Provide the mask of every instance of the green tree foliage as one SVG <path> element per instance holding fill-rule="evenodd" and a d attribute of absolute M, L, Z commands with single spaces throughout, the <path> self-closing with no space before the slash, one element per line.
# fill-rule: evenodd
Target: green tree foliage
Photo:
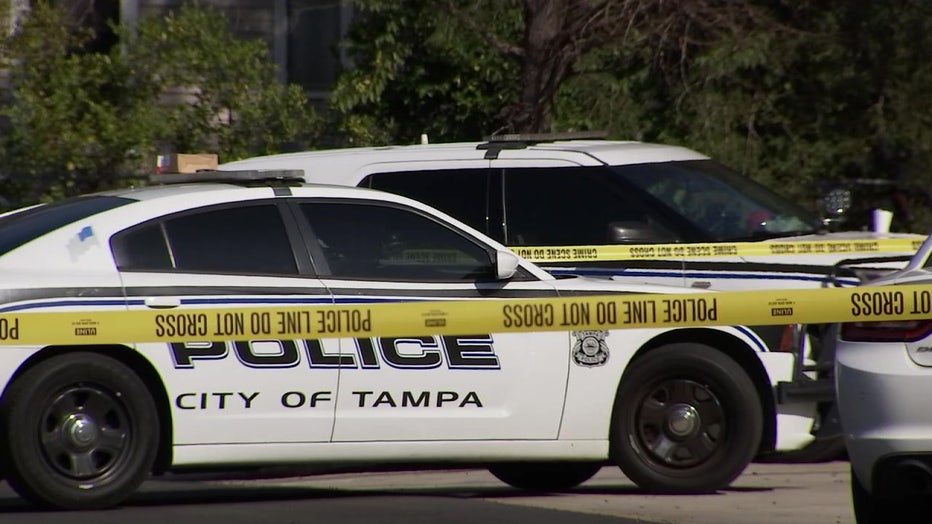
<path fill-rule="evenodd" d="M 12 83 L 6 97 L 0 104 L 0 167 L 4 195 L 11 205 L 45 200 L 131 183 L 130 176 L 150 171 L 156 153 L 164 151 L 217 152 L 224 160 L 274 152 L 286 141 L 307 144 L 318 126 L 316 115 L 298 88 L 281 86 L 276 80 L 263 42 L 234 39 L 224 17 L 206 8 L 184 7 L 174 15 L 142 19 L 136 31 L 117 27 L 121 44 L 104 53 L 84 51 L 95 35 L 66 21 L 65 14 L 47 1 L 39 1 L 19 23 L 16 32 L 0 43 L 0 57 Z"/>
<path fill-rule="evenodd" d="M 331 101 L 349 123 L 362 120 L 389 132 L 402 120 L 411 119 L 411 104 L 429 111 L 417 111 L 414 119 L 430 114 L 432 127 L 451 133 L 472 131 L 451 120 L 451 114 L 430 112 L 431 103 L 440 100 L 481 104 L 474 113 L 457 104 L 452 115 L 468 120 L 470 114 L 480 115 L 484 133 L 501 130 L 513 132 L 541 132 L 551 129 L 554 103 L 564 82 L 576 75 L 576 66 L 588 53 L 643 33 L 674 45 L 707 43 L 722 35 L 743 34 L 762 17 L 749 1 L 719 0 L 693 0 L 687 4 L 662 0 L 456 0 L 389 2 L 382 0 L 356 0 L 362 14 L 347 43 L 359 67 L 339 81 Z M 346 126 L 364 141 L 381 138 L 360 133 L 359 126 Z M 457 90 L 470 95 L 459 101 Z M 405 103 L 396 103 L 399 94 Z"/>
<path fill-rule="evenodd" d="M 714 1 L 690 2 L 537 0 L 458 0 L 395 2 L 384 0 L 356 0 L 363 12 L 347 43 L 358 69 L 340 79 L 332 100 L 344 127 L 359 143 L 411 143 L 422 130 L 443 141 L 478 138 L 498 130 L 523 130 L 521 107 L 540 108 L 536 121 L 547 123 L 546 106 L 553 101 L 552 121 L 536 131 L 604 129 L 613 137 L 681 144 L 703 151 L 813 208 L 828 187 L 867 178 L 911 181 L 910 198 L 932 185 L 924 169 L 932 146 L 932 100 L 924 93 L 932 83 L 932 7 L 920 0 L 880 2 L 750 0 L 730 3 L 726 12 Z M 924 231 L 932 223 L 901 215 L 894 222 L 900 230 Z M 888 190 L 864 186 L 854 195 L 881 194 L 871 205 L 892 206 Z M 527 74 L 532 56 L 537 62 L 538 77 Z M 912 213 L 917 216 L 929 203 L 913 202 Z M 525 96 L 537 81 L 537 98 Z"/>
<path fill-rule="evenodd" d="M 464 31 L 460 23 L 445 15 L 435 0 L 413 0 L 402 2 L 390 0 L 360 0 L 355 3 L 360 9 L 358 17 L 361 21 L 352 27 L 350 37 L 345 44 L 355 63 L 355 68 L 340 76 L 329 99 L 340 129 L 350 144 L 412 143 L 422 134 L 447 141 L 458 138 L 476 138 L 498 128 L 498 115 L 517 91 L 515 62 L 507 61 L 476 32 Z M 513 35 L 521 30 L 519 9 L 511 2 L 492 2 L 480 7 L 488 8 L 487 21 L 497 34 Z"/>
<path fill-rule="evenodd" d="M 898 195 L 912 201 L 909 209 L 897 208 L 896 228 L 924 232 L 932 223 L 928 219 L 929 203 L 919 198 L 930 182 L 923 170 L 932 142 L 932 106 L 922 90 L 932 82 L 932 70 L 926 58 L 932 48 L 932 9 L 920 2 L 839 2 L 797 3 L 791 9 L 782 3 L 761 4 L 770 9 L 776 25 L 756 31 L 739 40 L 725 39 L 685 61 L 667 63 L 650 60 L 645 54 L 658 50 L 657 41 L 635 48 L 624 45 L 608 47 L 589 57 L 581 74 L 563 87 L 558 112 L 560 126 L 587 125 L 611 130 L 614 135 L 685 144 L 708 153 L 804 203 L 815 205 L 815 198 L 834 185 L 853 187 L 862 204 L 896 208 L 897 202 L 882 185 L 857 182 L 867 178 L 907 184 Z"/>

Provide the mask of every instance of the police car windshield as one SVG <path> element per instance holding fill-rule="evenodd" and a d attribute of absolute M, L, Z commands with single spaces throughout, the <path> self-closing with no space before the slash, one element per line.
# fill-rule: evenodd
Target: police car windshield
<path fill-rule="evenodd" d="M 817 233 L 822 223 L 816 215 L 761 185 L 711 160 L 686 161 L 615 166 L 611 168 L 629 182 L 642 189 L 716 241 L 762 240 L 787 236 Z"/>
<path fill-rule="evenodd" d="M 0 256 L 26 243 L 61 227 L 86 218 L 101 212 L 134 202 L 135 200 L 120 197 L 99 195 L 76 197 L 53 203 L 36 206 L 7 214 L 0 218 Z"/>

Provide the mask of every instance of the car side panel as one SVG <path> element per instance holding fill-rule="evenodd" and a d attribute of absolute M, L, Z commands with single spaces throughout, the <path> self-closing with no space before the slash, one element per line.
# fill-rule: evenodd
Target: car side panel
<path fill-rule="evenodd" d="M 479 333 L 469 336 L 390 338 L 357 340 L 341 339 L 341 352 L 348 357 L 341 369 L 334 442 L 422 440 L 555 439 L 558 435 L 566 386 L 569 349 L 568 332 L 542 332 L 538 333 Z M 478 297 L 475 284 L 443 284 L 444 292 L 424 284 L 394 283 L 393 289 L 353 291 L 354 282 L 324 279 L 325 284 L 332 290 L 337 301 L 432 300 Z M 485 304 L 496 297 L 555 296 L 554 290 L 545 282 L 513 282 L 483 291 Z M 374 357 L 366 365 L 360 354 L 364 345 Z M 452 297 L 448 291 L 458 288 L 460 297 Z M 414 296 L 396 293 L 415 292 Z"/>
<path fill-rule="evenodd" d="M 233 314 L 218 324 L 226 325 L 224 333 L 208 333 L 206 338 L 224 342 L 211 345 L 193 336 L 188 344 L 141 343 L 136 346 L 159 370 L 171 404 L 175 445 L 264 443 L 329 441 L 332 431 L 338 373 L 336 369 L 315 366 L 312 359 L 315 349 L 337 351 L 337 340 L 308 341 L 302 340 L 259 340 L 237 335 L 239 323 L 278 322 L 276 317 L 260 319 L 247 315 L 238 318 Z M 330 304 L 331 297 L 318 280 L 311 278 L 285 278 L 220 275 L 123 272 L 123 281 L 132 300 L 131 310 L 164 309 L 166 330 L 175 325 L 168 318 L 212 308 L 246 308 L 278 305 L 287 306 Z"/>

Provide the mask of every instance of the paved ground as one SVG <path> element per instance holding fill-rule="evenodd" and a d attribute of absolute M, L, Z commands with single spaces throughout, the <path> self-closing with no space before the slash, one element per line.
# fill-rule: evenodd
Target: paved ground
<path fill-rule="evenodd" d="M 570 493 L 550 496 L 530 496 L 506 487 L 485 471 L 384 473 L 314 477 L 274 482 L 279 485 L 298 485 L 357 492 L 382 491 L 479 499 L 508 504 L 645 520 L 650 522 L 704 524 L 854 524 L 850 503 L 848 463 L 840 461 L 822 464 L 789 465 L 777 464 L 752 464 L 729 490 L 710 495 L 677 496 L 645 494 L 633 485 L 617 468 L 607 467 L 591 480 Z"/>
<path fill-rule="evenodd" d="M 505 486 L 486 472 L 481 470 L 348 474 L 261 480 L 147 482 L 125 507 L 99 512 L 41 512 L 18 499 L 5 484 L 0 484 L 0 523 L 33 524 L 126 524 L 170 523 L 225 524 L 260 522 L 264 524 L 313 522 L 351 524 L 368 522 L 410 524 L 428 523 L 583 524 L 631 524 L 638 523 L 693 524 L 854 524 L 849 495 L 848 463 L 844 462 L 809 465 L 752 464 L 730 489 L 716 494 L 695 496 L 649 495 L 639 490 L 615 468 L 604 468 L 595 478 L 569 493 L 535 497 Z"/>

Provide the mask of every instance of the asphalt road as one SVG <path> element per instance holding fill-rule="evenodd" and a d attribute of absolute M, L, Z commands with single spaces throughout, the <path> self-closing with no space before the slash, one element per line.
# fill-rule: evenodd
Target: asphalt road
<path fill-rule="evenodd" d="M 328 523 L 407 523 L 604 524 L 664 523 L 675 524 L 852 524 L 847 462 L 807 465 L 754 464 L 727 490 L 708 495 L 679 496 L 647 494 L 637 488 L 615 468 L 604 468 L 595 478 L 569 493 L 553 495 L 530 495 L 505 486 L 483 470 L 352 474 L 255 480 L 204 481 L 180 480 L 148 482 L 125 506 L 107 511 L 79 512 L 42 512 L 17 498 L 5 484 L 0 484 L 0 523 L 141 524 Z"/>

